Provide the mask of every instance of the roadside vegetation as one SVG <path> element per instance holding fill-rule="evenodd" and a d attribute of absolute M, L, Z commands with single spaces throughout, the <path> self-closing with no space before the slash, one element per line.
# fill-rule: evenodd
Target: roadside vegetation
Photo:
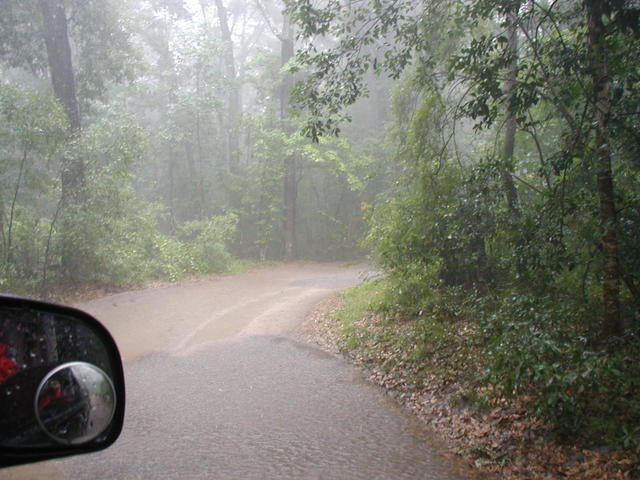
<path fill-rule="evenodd" d="M 312 72 L 296 93 L 309 114 L 305 132 L 313 138 L 339 132 L 345 107 L 367 90 L 366 72 L 371 70 L 397 78 L 392 88 L 388 134 L 392 153 L 388 171 L 394 181 L 365 209 L 369 229 L 364 241 L 383 277 L 350 293 L 340 314 L 342 348 L 385 374 L 399 372 L 402 383 L 429 391 L 429 385 L 455 386 L 455 398 L 481 411 L 510 407 L 539 422 L 545 441 L 628 455 L 615 472 L 599 470 L 586 478 L 636 478 L 640 473 L 637 455 L 640 451 L 640 317 L 638 228 L 639 196 L 638 131 L 639 93 L 638 61 L 629 54 L 640 48 L 639 10 L 634 2 L 600 1 L 522 1 L 502 0 L 411 2 L 364 2 L 356 6 L 331 2 L 324 7 L 292 1 L 290 8 L 306 40 L 334 36 L 339 40 L 333 48 L 320 49 L 310 41 L 298 57 Z M 484 455 L 506 464 L 517 460 L 498 446 Z M 570 469 L 552 475 L 574 478 L 575 472 Z M 529 473 L 530 478 L 544 478 L 545 472 Z"/>
<path fill-rule="evenodd" d="M 587 345 L 580 339 L 566 340 L 576 332 L 572 326 L 559 327 L 550 332 L 540 324 L 549 313 L 560 319 L 555 309 L 532 316 L 529 305 L 498 306 L 497 298 L 491 304 L 475 295 L 461 295 L 460 291 L 434 291 L 430 308 L 418 313 L 400 313 L 389 302 L 395 295 L 391 281 L 380 279 L 365 283 L 342 294 L 337 306 L 321 314 L 319 332 L 325 345 L 332 345 L 366 371 L 370 379 L 419 416 L 445 440 L 450 450 L 465 459 L 474 468 L 499 474 L 500 478 L 515 479 L 533 478 L 548 479 L 634 479 L 640 472 L 640 459 L 638 455 L 638 387 L 637 343 L 618 344 L 613 355 Z"/>

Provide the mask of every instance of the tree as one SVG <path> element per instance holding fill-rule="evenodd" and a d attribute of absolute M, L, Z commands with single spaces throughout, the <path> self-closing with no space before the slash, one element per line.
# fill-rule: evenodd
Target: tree
<path fill-rule="evenodd" d="M 81 135 L 81 102 L 77 82 L 78 64 L 83 64 L 86 69 L 80 69 L 83 79 L 83 91 L 97 97 L 103 92 L 109 79 L 119 80 L 126 76 L 131 50 L 127 35 L 119 23 L 118 16 L 113 13 L 117 8 L 115 1 L 106 4 L 93 2 L 75 2 L 68 0 L 30 0 L 23 2 L 10 2 L 3 6 L 6 29 L 0 39 L 0 58 L 15 67 L 26 67 L 38 75 L 48 71 L 54 95 L 63 107 L 68 123 L 68 143 L 74 143 Z M 71 154 L 68 148 L 64 155 L 60 174 L 62 191 L 61 210 L 65 219 L 73 218 L 85 201 L 86 167 L 82 158 Z M 74 235 L 69 235 L 62 260 L 62 266 L 70 279 L 77 280 L 82 274 L 82 258 L 76 252 L 77 243 L 83 243 L 81 230 Z M 96 41 L 103 33 L 110 37 L 111 42 L 105 50 L 105 43 Z M 75 58 L 71 47 L 73 34 L 75 34 Z M 95 11 L 99 8 L 103 10 L 99 16 Z M 110 72 L 102 71 L 105 64 Z M 83 100 L 88 103 L 90 97 Z M 117 67 L 124 67 L 118 72 Z"/>
<path fill-rule="evenodd" d="M 81 126 L 74 70 L 72 65 L 71 50 L 69 40 L 66 9 L 63 0 L 39 0 L 43 23 L 47 56 L 51 81 L 56 98 L 63 105 L 70 127 L 70 134 L 72 138 L 79 134 Z M 85 168 L 81 157 L 66 160 L 62 173 L 63 204 L 75 204 L 81 201 L 85 180 Z M 66 263 L 72 261 L 68 259 Z"/>
<path fill-rule="evenodd" d="M 507 75 L 505 81 L 505 93 L 506 99 L 504 129 L 504 144 L 502 158 L 503 164 L 501 173 L 508 206 L 513 216 L 517 216 L 518 212 L 518 198 L 512 171 L 514 153 L 517 127 L 515 90 L 517 85 L 518 61 L 518 27 L 517 18 L 520 4 L 516 2 L 506 14 L 507 20 L 507 41 L 505 49 L 508 59 Z"/>
<path fill-rule="evenodd" d="M 509 239 L 504 245 L 514 252 L 504 257 L 520 274 L 511 280 L 540 277 L 543 263 L 550 278 L 558 278 L 563 256 L 579 257 L 584 274 L 590 277 L 592 262 L 568 235 L 567 231 L 589 244 L 591 234 L 587 229 L 571 231 L 567 216 L 572 215 L 588 223 L 588 216 L 574 204 L 580 194 L 590 201 L 598 197 L 601 237 L 597 240 L 602 256 L 600 279 L 603 291 L 601 333 L 604 338 L 621 333 L 619 296 L 621 272 L 627 270 L 619 264 L 619 232 L 615 197 L 616 169 L 614 164 L 615 152 L 629 150 L 630 120 L 634 114 L 617 112 L 611 97 L 614 85 L 626 84 L 635 67 L 618 63 L 614 74 L 611 64 L 625 40 L 637 42 L 638 9 L 623 1 L 523 2 L 516 0 L 480 0 L 461 2 L 443 0 L 438 2 L 380 1 L 359 4 L 332 2 L 320 7 L 307 0 L 287 3 L 299 31 L 303 47 L 297 58 L 307 77 L 296 88 L 296 102 L 308 113 L 306 133 L 315 139 L 324 134 L 339 133 L 345 107 L 367 93 L 364 74 L 371 69 L 397 78 L 411 64 L 417 65 L 416 84 L 426 91 L 449 91 L 449 103 L 456 118 L 475 122 L 476 131 L 492 135 L 500 118 L 504 118 L 502 149 L 480 161 L 493 169 L 494 157 L 499 160 L 498 171 L 511 220 L 499 226 Z M 528 164 L 518 164 L 518 147 L 515 141 L 517 131 L 530 135 L 536 147 L 541 177 L 534 176 Z M 531 222 L 544 222 L 537 227 L 553 230 L 553 249 L 533 240 L 536 234 Z M 556 144 L 547 146 L 537 131 L 553 123 L 560 127 Z M 544 200 L 544 208 L 557 213 L 543 221 L 533 206 Z M 624 280 L 632 295 L 636 296 L 634 279 Z M 333 45 L 323 49 L 316 37 L 324 38 Z M 611 130 L 612 121 L 627 131 Z M 585 159 L 580 167 L 573 163 L 575 158 Z M 441 31 L 451 32 L 444 39 Z"/>
<path fill-rule="evenodd" d="M 226 154 L 227 158 L 227 167 L 230 172 L 238 173 L 238 164 L 240 157 L 240 143 L 239 139 L 240 131 L 240 123 L 242 115 L 242 106 L 239 81 L 237 77 L 237 73 L 236 62 L 234 52 L 234 44 L 228 22 L 228 14 L 222 0 L 215 0 L 216 7 L 218 14 L 220 29 L 220 33 L 223 44 L 224 52 L 224 66 L 228 84 L 227 87 L 228 91 L 226 128 L 228 141 Z"/>
<path fill-rule="evenodd" d="M 297 171 L 297 162 L 294 155 L 287 155 L 284 160 L 284 243 L 285 259 L 291 260 L 297 256 L 296 239 L 297 193 L 298 184 Z M 293 81 L 292 73 L 284 72 L 280 93 L 280 118 L 284 132 L 292 130 L 289 125 L 290 93 Z M 284 14 L 282 32 L 279 38 L 281 43 L 281 63 L 283 70 L 293 57 L 294 53 L 293 27 L 288 16 Z"/>
<path fill-rule="evenodd" d="M 282 79 L 278 90 L 280 124 L 283 132 L 289 133 L 293 131 L 290 118 L 291 100 L 291 91 L 293 84 L 293 75 L 287 68 L 290 61 L 294 56 L 294 33 L 292 21 L 287 12 L 283 12 L 281 31 L 276 31 L 265 8 L 258 0 L 257 4 L 267 24 L 280 43 L 280 63 Z M 291 260 L 297 256 L 297 241 L 296 228 L 298 185 L 297 159 L 291 154 L 285 156 L 283 160 L 284 167 L 283 190 L 283 228 L 284 234 L 283 241 L 284 259 Z"/>
<path fill-rule="evenodd" d="M 620 277 L 617 234 L 618 226 L 615 202 L 613 174 L 612 173 L 611 137 L 609 129 L 610 118 L 613 113 L 610 96 L 611 83 L 606 44 L 607 33 L 603 22 L 604 12 L 602 1 L 584 0 L 587 15 L 589 56 L 593 95 L 592 101 L 595 109 L 596 131 L 595 136 L 597 156 L 597 182 L 599 195 L 602 236 L 602 246 L 604 258 L 603 279 L 604 324 L 603 333 L 605 337 L 621 334 L 623 329 L 620 320 L 620 304 L 619 299 Z"/>

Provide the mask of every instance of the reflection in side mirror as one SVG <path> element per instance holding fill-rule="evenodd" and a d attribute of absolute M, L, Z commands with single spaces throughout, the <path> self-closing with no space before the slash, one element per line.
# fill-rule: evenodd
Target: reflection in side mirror
<path fill-rule="evenodd" d="M 121 359 L 115 343 L 106 329 L 90 315 L 75 309 L 19 298 L 0 295 L 0 467 L 99 450 L 111 445 L 120 434 L 124 416 L 124 382 Z"/>
<path fill-rule="evenodd" d="M 57 442 L 64 445 L 85 443 L 94 439 L 107 429 L 115 413 L 116 395 L 113 384 L 105 372 L 95 366 L 85 362 L 71 362 L 58 367 L 45 376 L 37 391 L 35 407 L 38 422 L 47 435 Z"/>

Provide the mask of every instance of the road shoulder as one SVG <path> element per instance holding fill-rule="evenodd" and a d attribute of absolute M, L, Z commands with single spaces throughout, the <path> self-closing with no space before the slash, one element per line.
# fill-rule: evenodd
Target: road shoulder
<path fill-rule="evenodd" d="M 324 299 L 315 306 L 295 333 L 297 340 L 315 345 L 328 352 L 346 359 L 363 370 L 366 378 L 383 389 L 400 404 L 415 415 L 431 429 L 437 432 L 449 455 L 455 455 L 474 471 L 477 478 L 489 479 L 500 478 L 511 480 L 547 479 L 551 480 L 571 478 L 576 480 L 631 479 L 640 479 L 640 467 L 630 456 L 603 449 L 587 449 L 559 443 L 550 438 L 548 428 L 540 421 L 530 416 L 521 405 L 496 405 L 491 408 L 479 409 L 465 401 L 456 386 L 434 377 L 428 386 L 417 389 L 407 381 L 408 372 L 398 367 L 389 372 L 381 365 L 369 362 L 363 364 L 356 354 L 341 347 L 339 332 L 340 328 L 334 314 L 341 306 L 340 296 L 336 294 Z"/>

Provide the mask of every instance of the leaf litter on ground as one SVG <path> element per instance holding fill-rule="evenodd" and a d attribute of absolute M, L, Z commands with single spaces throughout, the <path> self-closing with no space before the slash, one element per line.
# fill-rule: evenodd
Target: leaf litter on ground
<path fill-rule="evenodd" d="M 298 333 L 301 339 L 319 346 L 326 351 L 345 357 L 363 370 L 371 382 L 382 387 L 387 393 L 440 435 L 449 451 L 460 458 L 480 475 L 507 480 L 640 480 L 640 462 L 638 456 L 631 452 L 613 451 L 606 447 L 590 448 L 569 442 L 559 442 L 554 436 L 551 427 L 532 415 L 526 407 L 531 398 L 522 397 L 510 402 L 494 399 L 479 406 L 474 398 L 486 398 L 488 386 L 474 385 L 475 390 L 470 393 L 468 384 L 464 384 L 467 366 L 462 362 L 449 361 L 443 356 L 433 355 L 432 362 L 447 362 L 447 373 L 425 370 L 409 359 L 410 355 L 397 349 L 388 349 L 384 342 L 371 342 L 365 350 L 346 346 L 336 314 L 341 305 L 340 296 L 334 295 L 319 303 Z M 382 329 L 380 319 L 376 315 L 367 315 L 358 322 L 359 326 L 371 330 Z M 464 336 L 468 325 L 461 325 L 459 335 Z"/>

